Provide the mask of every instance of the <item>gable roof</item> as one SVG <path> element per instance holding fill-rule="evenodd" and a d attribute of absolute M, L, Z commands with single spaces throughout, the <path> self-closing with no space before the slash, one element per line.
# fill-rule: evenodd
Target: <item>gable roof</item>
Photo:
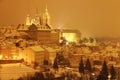
<path fill-rule="evenodd" d="M 39 31 L 46 30 L 44 31 L 48 30 L 46 31 L 51 30 L 50 26 L 46 24 L 47 25 L 37 25 L 33 24 L 31 25 L 19 25 L 17 28 L 17 30 L 21 31 L 25 31 L 29 30 L 30 27 L 36 27 L 38 31 Z"/>
<path fill-rule="evenodd" d="M 45 51 L 42 47 L 38 46 L 30 46 L 32 47 L 28 47 L 30 48 L 34 51 L 36 52 L 40 52 Z"/>

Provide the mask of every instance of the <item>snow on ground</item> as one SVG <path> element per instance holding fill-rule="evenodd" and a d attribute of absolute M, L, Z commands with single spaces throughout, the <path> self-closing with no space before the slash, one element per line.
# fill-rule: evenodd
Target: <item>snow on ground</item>
<path fill-rule="evenodd" d="M 0 80 L 7 80 L 14 79 L 18 79 L 18 78 L 28 74 L 34 74 L 35 72 L 35 70 L 29 67 L 19 63 L 15 64 L 1 64 L 0 67 Z"/>

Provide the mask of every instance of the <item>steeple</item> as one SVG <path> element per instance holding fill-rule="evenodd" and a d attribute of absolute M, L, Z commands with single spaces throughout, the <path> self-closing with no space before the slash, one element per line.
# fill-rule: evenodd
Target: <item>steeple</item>
<path fill-rule="evenodd" d="M 45 12 L 47 12 L 48 13 L 47 3 L 46 6 Z"/>
<path fill-rule="evenodd" d="M 46 6 L 45 13 L 43 15 L 43 22 L 44 24 L 48 24 L 49 26 L 50 22 L 50 14 L 49 16 L 47 5 Z"/>
<path fill-rule="evenodd" d="M 30 9 L 29 8 L 25 11 L 27 11 L 26 22 L 25 24 L 27 25 L 31 25 L 31 20 L 30 13 Z"/>
<path fill-rule="evenodd" d="M 35 20 L 35 24 L 37 25 L 40 25 L 40 19 L 38 9 L 36 8 Z"/>
<path fill-rule="evenodd" d="M 29 14 L 27 14 L 26 19 L 26 25 L 31 25 L 31 19 Z"/>

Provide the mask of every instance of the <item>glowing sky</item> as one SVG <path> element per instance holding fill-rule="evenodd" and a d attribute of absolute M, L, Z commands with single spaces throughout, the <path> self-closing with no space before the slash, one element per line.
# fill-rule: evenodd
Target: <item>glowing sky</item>
<path fill-rule="evenodd" d="M 40 13 L 42 14 L 44 11 L 47 2 L 49 12 L 51 16 L 51 24 L 53 25 L 54 29 L 55 27 L 60 28 L 71 28 L 78 29 L 83 33 L 87 35 L 96 36 L 114 36 L 112 37 L 120 36 L 120 0 L 45 0 L 47 1 L 43 0 L 0 0 L 0 25 L 7 25 L 14 24 L 25 23 L 25 18 L 28 12 L 33 16 L 36 12 L 36 8 L 38 8 Z"/>

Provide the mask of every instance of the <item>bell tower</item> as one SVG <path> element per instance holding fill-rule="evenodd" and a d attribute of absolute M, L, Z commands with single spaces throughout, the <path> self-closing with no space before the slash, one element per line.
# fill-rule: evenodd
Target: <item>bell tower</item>
<path fill-rule="evenodd" d="M 40 25 L 40 19 L 38 9 L 36 9 L 35 19 L 35 23 L 36 25 Z"/>
<path fill-rule="evenodd" d="M 26 19 L 26 25 L 31 25 L 31 19 L 29 14 L 27 14 Z"/>
<path fill-rule="evenodd" d="M 49 15 L 47 6 L 46 4 L 46 8 L 45 11 L 43 15 L 43 24 L 51 25 L 50 24 L 50 15 Z"/>

